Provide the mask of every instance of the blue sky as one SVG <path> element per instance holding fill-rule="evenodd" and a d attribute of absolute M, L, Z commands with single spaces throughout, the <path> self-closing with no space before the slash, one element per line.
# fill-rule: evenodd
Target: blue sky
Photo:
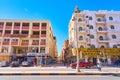
<path fill-rule="evenodd" d="M 60 55 L 60 53 L 61 49 L 64 42 L 64 40 L 68 39 L 68 27 L 69 21 L 71 17 L 73 12 L 76 5 L 78 5 L 79 9 L 82 10 L 114 10 L 120 10 L 120 0 L 0 0 L 0 19 L 25 19 L 36 20 L 34 19 L 41 20 L 46 20 L 46 19 L 51 21 L 52 26 L 54 35 L 56 36 L 57 40 L 58 51 Z"/>

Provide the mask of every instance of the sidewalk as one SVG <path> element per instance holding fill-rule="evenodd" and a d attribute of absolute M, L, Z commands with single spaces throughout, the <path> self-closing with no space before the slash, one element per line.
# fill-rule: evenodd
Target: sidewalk
<path fill-rule="evenodd" d="M 102 71 L 98 71 L 97 69 L 80 69 L 81 72 L 76 72 L 76 69 L 71 69 L 69 66 L 68 68 L 63 66 L 59 66 L 58 68 L 58 66 L 56 67 L 52 66 L 54 67 L 4 67 L 0 68 L 0 75 L 120 75 L 120 68 L 108 67 L 104 67 L 103 66 Z"/>

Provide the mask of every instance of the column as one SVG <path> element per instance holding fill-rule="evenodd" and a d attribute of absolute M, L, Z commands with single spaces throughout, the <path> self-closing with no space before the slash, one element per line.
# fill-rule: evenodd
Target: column
<path fill-rule="evenodd" d="M 108 65 L 111 65 L 111 57 L 109 56 L 107 56 L 107 59 Z"/>
<path fill-rule="evenodd" d="M 85 56 L 85 62 L 88 62 L 88 56 Z"/>

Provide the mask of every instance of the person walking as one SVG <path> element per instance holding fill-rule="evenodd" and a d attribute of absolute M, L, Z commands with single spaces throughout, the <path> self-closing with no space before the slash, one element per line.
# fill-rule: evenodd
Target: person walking
<path fill-rule="evenodd" d="M 101 64 L 99 63 L 97 63 L 97 68 L 100 72 L 101 70 Z"/>

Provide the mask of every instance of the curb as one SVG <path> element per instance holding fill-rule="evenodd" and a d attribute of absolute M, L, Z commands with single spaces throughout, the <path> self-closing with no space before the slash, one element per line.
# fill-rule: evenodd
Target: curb
<path fill-rule="evenodd" d="M 21 76 L 34 75 L 109 75 L 120 76 L 120 73 L 0 73 L 0 76 L 6 76 L 19 75 L 20 76 L 21 74 Z"/>

